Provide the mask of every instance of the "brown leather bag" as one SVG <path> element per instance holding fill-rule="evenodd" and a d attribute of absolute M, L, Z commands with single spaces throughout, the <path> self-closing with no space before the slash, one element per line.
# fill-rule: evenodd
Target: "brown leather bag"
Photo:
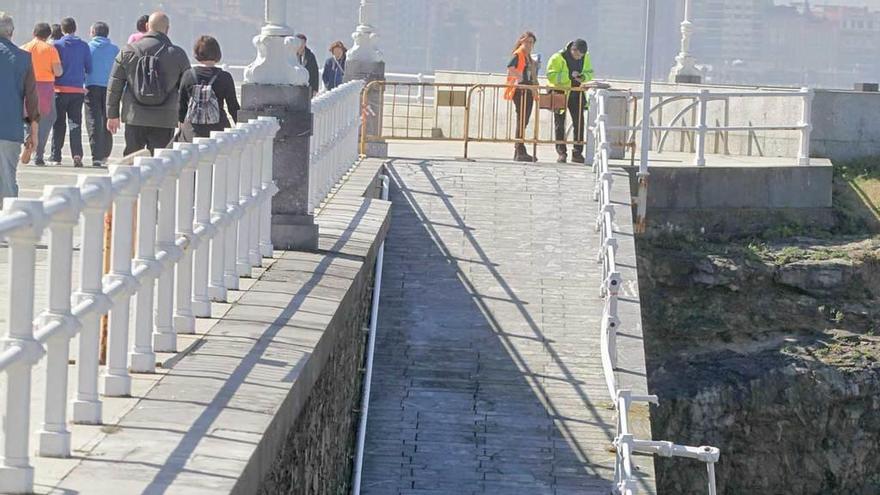
<path fill-rule="evenodd" d="M 539 108 L 547 110 L 558 111 L 565 109 L 567 105 L 567 101 L 566 94 L 561 92 L 557 92 L 544 93 L 539 95 Z"/>

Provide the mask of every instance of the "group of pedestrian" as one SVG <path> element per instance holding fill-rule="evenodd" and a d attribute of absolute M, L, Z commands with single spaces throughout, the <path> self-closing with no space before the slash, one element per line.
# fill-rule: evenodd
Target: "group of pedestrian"
<path fill-rule="evenodd" d="M 319 93 L 321 80 L 326 91 L 331 91 L 343 83 L 345 71 L 347 47 L 340 41 L 333 41 L 328 50 L 331 54 L 325 61 L 323 71 L 320 75 L 316 57 L 312 51 L 307 45 L 307 38 L 305 34 L 299 33 L 294 36 L 301 42 L 297 52 L 298 63 L 305 68 L 310 76 L 308 84 L 312 92 L 313 97 Z"/>
<path fill-rule="evenodd" d="M 185 50 L 173 44 L 169 37 L 170 19 L 162 11 L 138 18 L 136 29 L 122 50 L 109 40 L 110 27 L 104 21 L 92 24 L 88 43 L 78 37 L 76 20 L 63 18 L 57 27 L 41 22 L 34 27 L 33 39 L 19 49 L 11 42 L 15 23 L 10 15 L 0 10 L 0 108 L 24 108 L 21 116 L 14 112 L 0 114 L 0 199 L 17 195 L 16 171 L 18 162 L 28 163 L 32 156 L 36 166 L 46 165 L 45 150 L 51 130 L 50 163 L 60 166 L 64 141 L 68 138 L 74 167 L 83 167 L 82 124 L 84 107 L 93 165 L 103 167 L 112 152 L 113 137 L 125 123 L 125 155 L 145 149 L 150 151 L 167 146 L 173 141 L 209 136 L 210 132 L 227 128 L 237 120 L 240 107 L 232 75 L 218 67 L 222 54 L 219 42 L 211 36 L 200 36 L 195 43 L 192 54 L 197 63 L 192 66 Z"/>
<path fill-rule="evenodd" d="M 566 144 L 566 112 L 570 115 L 574 132 L 574 143 L 571 161 L 575 163 L 585 163 L 583 152 L 585 112 L 587 108 L 586 93 L 579 87 L 593 79 L 593 71 L 587 43 L 584 39 L 574 39 L 562 50 L 549 58 L 546 71 L 548 83 L 551 89 L 547 96 L 549 109 L 554 112 L 554 138 L 556 142 L 557 162 L 564 163 L 568 161 L 568 156 Z M 505 100 L 512 100 L 516 111 L 514 160 L 524 162 L 538 161 L 536 157 L 529 155 L 525 146 L 524 132 L 530 121 L 535 102 L 541 97 L 538 90 L 537 61 L 533 59 L 532 52 L 537 39 L 534 33 L 527 31 L 518 38 L 507 66 L 507 85 L 504 95 Z"/>

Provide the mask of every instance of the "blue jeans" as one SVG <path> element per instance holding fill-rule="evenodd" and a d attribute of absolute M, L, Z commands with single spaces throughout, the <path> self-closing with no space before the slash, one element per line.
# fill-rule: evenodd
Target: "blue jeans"
<path fill-rule="evenodd" d="M 0 140 L 0 202 L 3 198 L 10 197 L 18 197 L 18 188 L 16 176 L 17 166 L 20 156 L 22 143 L 3 140 Z"/>

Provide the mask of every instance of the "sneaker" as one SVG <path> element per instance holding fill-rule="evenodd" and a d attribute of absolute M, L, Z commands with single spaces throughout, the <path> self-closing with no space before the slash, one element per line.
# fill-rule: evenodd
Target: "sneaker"
<path fill-rule="evenodd" d="M 580 152 L 573 152 L 572 157 L 572 162 L 574 163 L 578 163 L 582 164 L 585 163 L 585 159 L 582 153 Z"/>
<path fill-rule="evenodd" d="M 46 163 L 43 158 L 35 158 L 34 163 L 35 166 L 46 166 Z"/>
<path fill-rule="evenodd" d="M 74 156 L 73 159 L 73 166 L 76 168 L 81 168 L 83 165 L 82 161 L 82 157 L 78 156 Z"/>
<path fill-rule="evenodd" d="M 105 165 L 103 160 L 93 160 L 92 165 L 94 167 L 99 168 L 103 168 Z"/>
<path fill-rule="evenodd" d="M 565 153 L 558 153 L 558 157 L 556 161 L 558 163 L 566 163 L 567 161 L 567 154 Z"/>

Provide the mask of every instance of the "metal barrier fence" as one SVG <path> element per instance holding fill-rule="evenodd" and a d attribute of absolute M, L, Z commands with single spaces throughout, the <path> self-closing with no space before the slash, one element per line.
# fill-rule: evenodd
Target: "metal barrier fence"
<path fill-rule="evenodd" d="M 37 456 L 70 457 L 71 441 L 67 423 L 68 361 L 71 338 L 79 336 L 75 398 L 72 402 L 72 422 L 82 424 L 102 424 L 102 403 L 99 393 L 99 319 L 109 312 L 107 364 L 103 371 L 104 397 L 130 396 L 130 373 L 154 373 L 157 351 L 175 352 L 178 334 L 194 333 L 196 317 L 210 317 L 211 301 L 226 301 L 226 290 L 238 288 L 239 276 L 248 276 L 273 252 L 270 240 L 270 197 L 277 191 L 272 180 L 273 139 L 280 126 L 274 118 L 262 117 L 187 144 L 175 144 L 173 149 L 157 150 L 154 158 L 134 158 L 134 165 L 110 165 L 108 176 L 79 176 L 78 186 L 46 186 L 42 199 L 6 198 L 0 218 L 0 235 L 8 241 L 8 299 L 4 304 L 7 320 L 0 362 L 6 385 L 2 431 L 3 456 L 0 460 L 0 493 L 33 493 L 34 473 L 30 460 L 32 372 L 45 353 L 46 359 L 43 421 L 37 433 Z M 48 306 L 34 319 L 36 254 L 40 240 L 48 231 Z M 103 276 L 104 216 L 112 210 L 111 270 Z M 74 228 L 80 227 L 79 286 L 72 290 Z M 137 298 L 133 320 L 130 313 L 131 297 Z M 129 350 L 129 330 L 133 323 L 134 342 Z"/>
<path fill-rule="evenodd" d="M 563 91 L 547 86 L 516 86 L 517 93 L 509 98 L 504 96 L 509 87 L 504 84 L 471 84 L 383 81 L 373 81 L 366 85 L 362 98 L 365 109 L 361 139 L 361 154 L 365 152 L 367 143 L 391 140 L 450 141 L 463 143 L 464 158 L 468 157 L 470 143 L 519 143 L 532 146 L 534 150 L 540 144 L 558 144 L 585 146 L 586 110 L 588 106 L 587 92 L 594 84 Z M 570 107 L 580 108 L 582 117 L 578 122 L 571 121 L 571 112 L 566 112 L 563 139 L 556 139 L 555 114 Z M 580 133 L 575 132 L 579 126 Z"/>
<path fill-rule="evenodd" d="M 748 142 L 748 155 L 751 155 L 752 142 L 759 148 L 756 133 L 772 131 L 798 131 L 797 164 L 803 166 L 809 165 L 812 103 L 814 92 L 811 88 L 789 91 L 721 91 L 711 92 L 707 89 L 694 92 L 652 92 L 650 106 L 652 139 L 651 148 L 659 153 L 664 151 L 673 133 L 680 133 L 680 150 L 695 153 L 694 166 L 706 166 L 705 154 L 710 153 L 707 138 L 710 133 L 715 135 L 714 153 L 729 154 L 730 133 L 746 133 Z M 754 99 L 789 99 L 802 100 L 799 121 L 795 123 L 754 124 L 750 121 L 737 125 L 730 125 L 730 113 L 731 101 Z M 641 129 L 641 122 L 636 120 L 638 105 L 645 105 L 643 92 L 638 91 L 627 91 L 618 93 L 632 104 L 633 126 L 610 126 L 609 131 L 624 131 L 627 135 L 626 141 L 635 154 L 636 135 Z M 725 105 L 720 113 L 724 118 L 716 119 L 716 125 L 709 124 L 709 107 L 714 101 Z M 664 123 L 664 110 L 670 110 L 674 113 L 668 123 Z M 686 124 L 689 116 L 693 125 Z"/>
<path fill-rule="evenodd" d="M 710 495 L 716 495 L 714 465 L 720 457 L 719 449 L 707 446 L 695 447 L 677 445 L 670 442 L 635 439 L 630 429 L 629 416 L 633 402 L 657 404 L 658 398 L 654 395 L 638 395 L 618 387 L 615 373 L 617 368 L 617 332 L 621 323 L 618 313 L 618 300 L 623 281 L 617 266 L 617 254 L 618 242 L 614 228 L 614 219 L 618 209 L 611 197 L 613 177 L 610 167 L 609 119 L 606 110 L 607 90 L 591 91 L 591 103 L 596 107 L 596 120 L 592 130 L 592 138 L 596 142 L 593 164 L 596 180 L 594 198 L 598 203 L 597 230 L 600 234 L 600 249 L 597 260 L 602 264 L 602 281 L 601 294 L 605 301 L 600 332 L 603 370 L 609 394 L 617 411 L 617 431 L 614 443 L 616 448 L 615 491 L 622 495 L 632 495 L 638 492 L 637 478 L 633 464 L 633 454 L 640 453 L 693 458 L 706 463 L 708 474 L 708 490 Z M 630 204 L 620 204 L 623 215 L 630 215 Z"/>
<path fill-rule="evenodd" d="M 329 92 L 322 93 L 311 101 L 314 118 L 313 134 L 310 141 L 309 183 L 309 213 L 318 207 L 341 177 L 354 166 L 358 158 L 358 131 L 361 120 L 361 110 L 360 99 L 365 81 L 359 80 L 346 83 Z"/>

